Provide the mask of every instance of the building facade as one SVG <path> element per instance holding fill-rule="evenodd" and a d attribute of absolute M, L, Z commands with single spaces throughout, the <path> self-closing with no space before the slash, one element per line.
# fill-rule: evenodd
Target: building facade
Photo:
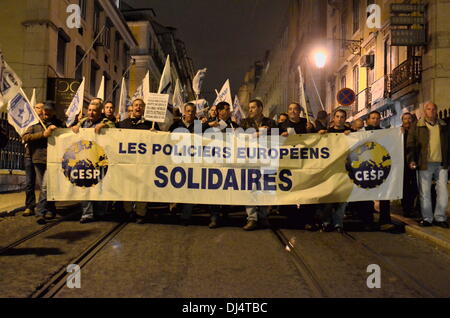
<path fill-rule="evenodd" d="M 446 18 L 450 12 L 450 2 L 438 0 L 409 1 L 336 0 L 328 2 L 328 15 L 327 36 L 332 39 L 333 44 L 329 49 L 334 59 L 327 67 L 327 103 L 332 103 L 338 90 L 344 87 L 352 88 L 358 96 L 350 111 L 351 119 L 365 118 L 370 111 L 376 110 L 381 113 L 383 127 L 397 127 L 401 125 L 401 115 L 408 110 L 421 116 L 421 105 L 428 100 L 434 101 L 438 106 L 439 115 L 443 118 L 449 116 L 449 105 L 450 93 L 448 89 L 450 82 L 450 21 Z M 374 24 L 375 11 L 368 12 L 369 5 L 377 5 L 380 10 L 380 25 Z"/>
<path fill-rule="evenodd" d="M 2 48 L 6 60 L 22 79 L 24 91 L 31 96 L 31 89 L 36 88 L 37 100 L 41 101 L 49 99 L 57 102 L 57 116 L 62 119 L 65 111 L 82 78 L 86 78 L 85 93 L 86 101 L 96 96 L 103 75 L 105 79 L 105 99 L 112 100 L 118 102 L 121 79 L 130 64 L 131 59 L 129 52 L 138 44 L 133 36 L 115 2 L 108 0 L 98 0 L 94 1 L 82 0 L 38 0 L 20 1 L 6 0 L 1 2 L 3 7 L 0 13 L 0 19 L 2 26 L 0 30 L 0 36 Z M 71 14 L 66 11 L 70 4 L 78 4 L 81 10 L 81 28 L 71 27 L 68 22 Z"/>
<path fill-rule="evenodd" d="M 326 37 L 326 18 L 327 0 L 290 0 L 289 8 L 285 18 L 286 24 L 281 33 L 280 40 L 264 60 L 261 74 L 251 97 L 261 99 L 266 106 L 265 115 L 271 117 L 282 112 L 286 112 L 289 103 L 302 101 L 301 95 L 304 90 L 309 114 L 316 115 L 318 111 L 326 108 L 326 90 L 325 71 L 316 67 L 313 60 L 314 53 L 325 48 L 327 44 Z M 300 68 L 304 82 L 304 89 L 300 88 Z"/>
<path fill-rule="evenodd" d="M 184 42 L 177 38 L 175 28 L 164 26 L 155 20 L 155 12 L 151 9 L 136 9 L 122 2 L 121 10 L 132 32 L 138 43 L 137 47 L 131 50 L 131 54 L 136 63 L 130 70 L 129 87 L 131 94 L 141 83 L 148 70 L 150 75 L 150 88 L 152 92 L 157 92 L 162 71 L 163 71 L 167 55 L 170 55 L 172 76 L 174 81 L 179 80 L 183 91 L 185 101 L 195 99 L 195 97 L 192 87 L 192 80 L 194 76 L 194 72 L 192 59 L 188 57 L 187 50 Z"/>

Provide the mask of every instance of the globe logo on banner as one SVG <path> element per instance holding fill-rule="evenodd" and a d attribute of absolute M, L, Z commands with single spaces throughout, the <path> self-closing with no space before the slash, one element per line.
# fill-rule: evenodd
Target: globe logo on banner
<path fill-rule="evenodd" d="M 387 178 L 390 172 L 392 163 L 391 156 L 387 150 L 381 145 L 375 142 L 368 142 L 351 151 L 346 160 L 346 169 L 348 172 L 350 177 L 357 186 L 366 189 L 372 189 L 381 185 Z"/>
<path fill-rule="evenodd" d="M 71 183 L 79 187 L 91 187 L 97 185 L 105 176 L 108 170 L 108 158 L 103 148 L 96 143 L 91 141 L 82 140 L 71 145 L 66 151 L 63 157 L 62 166 L 64 174 Z"/>

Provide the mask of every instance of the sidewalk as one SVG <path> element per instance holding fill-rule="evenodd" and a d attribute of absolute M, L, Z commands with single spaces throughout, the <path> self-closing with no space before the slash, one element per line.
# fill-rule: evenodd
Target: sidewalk
<path fill-rule="evenodd" d="M 407 218 L 402 215 L 403 211 L 400 205 L 392 203 L 391 206 L 391 216 L 393 220 L 404 224 L 406 233 L 426 240 L 440 247 L 450 251 L 450 229 L 446 229 L 439 227 L 435 226 L 431 227 L 423 227 L 419 226 L 417 220 L 412 218 Z M 447 213 L 450 222 L 450 204 L 447 211 Z M 448 186 L 450 195 L 450 183 Z"/>
<path fill-rule="evenodd" d="M 0 194 L 0 213 L 2 212 L 6 212 L 25 206 L 25 192 L 18 192 L 14 193 L 6 193 Z M 39 196 L 39 191 L 36 191 L 36 198 L 40 197 Z"/>
<path fill-rule="evenodd" d="M 0 216 L 5 212 L 9 212 L 18 208 L 24 208 L 25 204 L 25 192 L 17 192 L 13 193 L 6 193 L 0 194 Z M 74 206 L 78 202 L 66 201 L 64 202 L 56 202 L 57 209 L 65 209 Z M 36 201 L 39 197 L 40 191 L 35 191 Z"/>

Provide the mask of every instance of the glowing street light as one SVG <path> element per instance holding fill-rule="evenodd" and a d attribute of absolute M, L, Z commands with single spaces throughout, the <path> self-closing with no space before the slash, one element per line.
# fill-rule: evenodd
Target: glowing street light
<path fill-rule="evenodd" d="M 327 57 L 325 53 L 320 51 L 314 54 L 314 61 L 317 67 L 319 68 L 323 68 L 325 66 Z"/>

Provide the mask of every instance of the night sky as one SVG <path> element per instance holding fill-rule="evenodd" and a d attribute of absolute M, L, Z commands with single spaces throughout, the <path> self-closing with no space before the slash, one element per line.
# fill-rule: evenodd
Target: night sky
<path fill-rule="evenodd" d="M 289 0 L 128 0 L 127 2 L 136 8 L 153 8 L 157 14 L 156 19 L 164 25 L 177 28 L 177 35 L 186 45 L 189 56 L 193 59 L 195 70 L 206 67 L 208 71 L 202 90 L 202 96 L 212 102 L 215 97 L 214 89 L 219 90 L 228 77 L 232 87 L 233 98 L 242 83 L 245 74 L 254 61 L 263 59 L 266 50 L 271 49 L 281 36 L 288 7 Z"/>

